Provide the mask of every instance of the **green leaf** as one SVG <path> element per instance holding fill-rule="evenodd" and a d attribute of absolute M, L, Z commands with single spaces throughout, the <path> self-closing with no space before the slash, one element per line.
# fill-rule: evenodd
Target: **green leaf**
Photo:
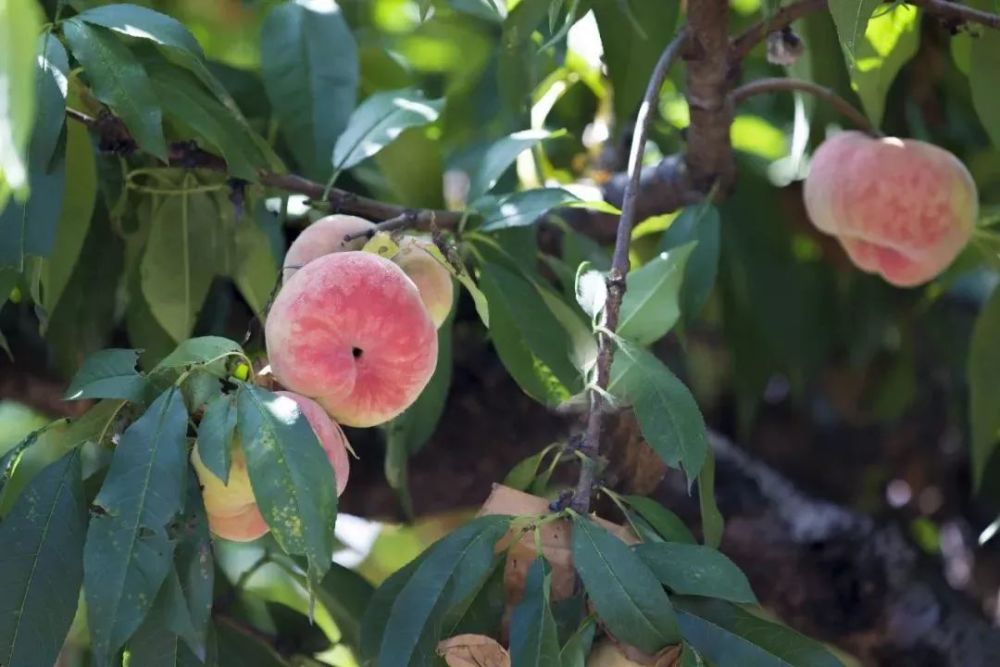
<path fill-rule="evenodd" d="M 675 643 L 679 640 L 676 618 L 671 604 L 660 583 L 634 552 L 621 541 L 585 517 L 575 514 L 573 518 L 572 549 L 574 564 L 595 609 L 603 622 L 618 639 L 632 645 L 649 654 L 654 654 L 667 645 Z"/>
<path fill-rule="evenodd" d="M 344 130 L 356 103 L 359 74 L 357 47 L 353 35 L 338 6 L 331 0 L 316 2 L 298 0 L 277 5 L 266 17 L 261 31 L 261 52 L 262 72 L 267 93 L 285 139 L 306 175 L 325 180 L 329 173 L 329 161 L 337 138 Z"/>
<path fill-rule="evenodd" d="M 69 66 L 67 53 L 58 38 L 52 32 L 45 32 L 38 39 L 38 58 L 35 68 L 36 117 L 30 145 L 29 166 L 33 169 L 44 169 L 51 161 L 59 145 L 60 136 L 65 124 L 65 110 L 67 105 Z M 47 254 L 42 251 L 36 254 Z"/>
<path fill-rule="evenodd" d="M 216 224 L 217 212 L 211 198 L 203 193 L 187 193 L 166 197 L 154 211 L 147 244 L 140 265 L 141 289 L 156 320 L 176 341 L 182 341 L 190 336 L 215 274 L 215 259 L 218 254 L 218 248 L 224 241 Z"/>
<path fill-rule="evenodd" d="M 491 572 L 481 586 L 460 603 L 451 609 L 444 620 L 442 637 L 452 637 L 462 634 L 484 634 L 490 636 L 495 635 L 501 627 L 506 605 L 505 584 L 505 561 L 501 558 L 496 561 Z"/>
<path fill-rule="evenodd" d="M 175 553 L 176 583 L 174 607 L 174 613 L 167 618 L 167 626 L 182 636 L 196 656 L 203 657 L 206 652 L 213 600 L 215 570 L 212 543 L 200 485 L 196 476 L 189 476 L 187 496 L 184 513 L 176 531 L 177 545 Z"/>
<path fill-rule="evenodd" d="M 162 160 L 167 161 L 167 150 L 162 125 L 162 110 L 157 96 L 143 66 L 113 32 L 105 28 L 86 24 L 77 17 L 63 22 L 63 32 L 75 57 L 83 65 L 87 78 L 96 97 L 111 108 L 124 123 L 141 148 Z"/>
<path fill-rule="evenodd" d="M 699 314 L 708 300 L 715 285 L 718 270 L 721 238 L 719 210 L 711 204 L 705 203 L 695 206 L 686 208 L 675 218 L 661 236 L 659 251 L 671 251 L 693 241 L 696 245 L 687 260 L 680 290 L 680 309 L 682 321 L 687 324 L 692 323 Z"/>
<path fill-rule="evenodd" d="M 163 105 L 164 112 L 171 120 L 189 127 L 220 152 L 226 161 L 229 175 L 256 183 L 258 170 L 267 166 L 267 161 L 258 148 L 248 127 L 233 117 L 232 112 L 206 89 L 194 75 L 159 58 L 146 58 L 143 62 L 153 87 Z"/>
<path fill-rule="evenodd" d="M 709 448 L 706 459 L 698 478 L 699 503 L 702 522 L 702 529 L 705 545 L 717 549 L 721 543 L 724 527 L 724 519 L 717 505 L 715 495 L 715 461 L 714 452 Z"/>
<path fill-rule="evenodd" d="M 198 42 L 182 23 L 171 17 L 144 7 L 132 4 L 111 4 L 102 6 L 89 8 L 78 15 L 79 19 L 87 23 L 104 27 L 126 36 L 151 41 L 159 45 L 177 50 L 185 51 L 202 60 L 204 55 Z"/>
<path fill-rule="evenodd" d="M 64 142 L 61 138 L 56 154 L 51 162 L 36 169 L 34 164 L 29 172 L 30 188 L 33 195 L 25 202 L 12 201 L 0 214 L 0 266 L 11 266 L 21 270 L 25 267 L 25 255 L 41 256 L 50 252 L 61 207 L 66 180 Z"/>
<path fill-rule="evenodd" d="M 844 667 L 841 663 L 820 644 L 799 634 L 790 628 L 764 620 L 734 605 L 721 601 L 695 598 L 673 597 L 678 613 L 678 622 L 685 640 L 713 664 L 747 667 Z"/>
<path fill-rule="evenodd" d="M 646 87 L 659 56 L 672 38 L 678 15 L 678 2 L 647 2 L 643 0 L 594 0 L 592 6 L 599 30 L 604 50 L 604 56 L 614 91 L 614 110 L 616 118 L 623 119 L 634 117 Z"/>
<path fill-rule="evenodd" d="M 545 17 L 548 10 L 548 0 L 526 0 L 517 4 L 509 13 L 503 25 L 503 31 L 500 38 L 497 71 L 497 77 L 502 101 L 511 113 L 518 113 L 531 101 L 531 95 L 540 77 L 540 62 L 542 58 L 533 38 L 536 29 Z"/>
<path fill-rule="evenodd" d="M 67 180 L 63 200 L 54 235 L 55 243 L 41 275 L 44 309 L 50 313 L 54 312 L 69 282 L 73 270 L 77 264 L 89 229 L 97 198 L 97 174 L 93 148 L 87 128 L 79 123 L 67 124 L 66 169 L 73 177 Z"/>
<path fill-rule="evenodd" d="M 352 648 L 356 654 L 360 650 L 362 630 L 361 619 L 374 593 L 374 587 L 356 572 L 334 563 L 315 591 L 318 604 L 324 607 L 336 623 L 342 635 L 342 641 Z"/>
<path fill-rule="evenodd" d="M 1000 89 L 996 84 L 996 74 L 1000 69 L 1000 32 L 992 29 L 979 30 L 971 42 L 969 80 L 972 96 L 973 105 L 994 146 L 1000 146 Z M 991 0 L 973 0 L 968 3 L 971 7 L 992 12 L 997 12 L 996 4 Z"/>
<path fill-rule="evenodd" d="M 522 491 L 526 491 L 532 484 L 535 480 L 542 462 L 547 454 L 553 449 L 554 445 L 550 445 L 544 449 L 524 459 L 514 466 L 504 479 L 502 485 Z"/>
<path fill-rule="evenodd" d="M 279 270 L 280 262 L 276 259 L 267 233 L 256 224 L 240 224 L 236 231 L 236 249 L 237 263 L 232 277 L 242 295 L 257 317 L 263 320 L 265 311 L 280 274 Z"/>
<path fill-rule="evenodd" d="M 0 526 L 0 584 L 0 664 L 30 667 L 48 667 L 56 662 L 75 613 L 83 577 L 82 560 L 87 518 L 79 452 L 74 450 L 39 474 L 23 494 Z"/>
<path fill-rule="evenodd" d="M 444 104 L 444 99 L 428 100 L 420 90 L 411 88 L 378 92 L 369 97 L 352 113 L 342 134 L 338 137 L 332 153 L 332 164 L 336 171 L 347 169 L 374 155 L 409 128 L 422 126 L 436 121 Z"/>
<path fill-rule="evenodd" d="M 581 626 L 565 643 L 560 653 L 559 667 L 585 667 L 587 658 L 590 654 L 597 625 L 588 618 L 584 620 Z"/>
<path fill-rule="evenodd" d="M 141 403 L 147 385 L 145 378 L 135 370 L 140 351 L 129 349 L 105 349 L 90 355 L 72 380 L 64 396 L 68 400 L 103 398 L 116 398 Z"/>
<path fill-rule="evenodd" d="M 180 637 L 165 626 L 146 620 L 129 641 L 123 664 L 129 667 L 203 667 L 204 664 L 184 642 Z"/>
<path fill-rule="evenodd" d="M 208 403 L 198 429 L 198 454 L 205 466 L 225 484 L 227 484 L 231 462 L 231 449 L 236 428 L 237 410 L 233 395 L 220 395 Z"/>
<path fill-rule="evenodd" d="M 452 367 L 452 334 L 454 310 L 438 329 L 438 355 L 435 370 L 428 384 L 414 402 L 400 415 L 386 424 L 386 445 L 385 474 L 388 483 L 399 495 L 405 511 L 412 516 L 412 505 L 407 482 L 407 465 L 409 458 L 422 449 L 432 436 L 444 411 L 451 381 Z"/>
<path fill-rule="evenodd" d="M 418 656 L 422 647 L 432 650 L 438 639 L 435 619 L 443 616 L 452 604 L 463 599 L 476 589 L 491 570 L 495 560 L 494 545 L 508 529 L 510 518 L 503 516 L 486 516 L 475 519 L 434 544 L 397 595 L 386 620 L 377 663 L 388 665 L 410 665 Z"/>
<path fill-rule="evenodd" d="M 877 128 L 881 124 L 884 113 L 886 97 L 899 71 L 915 54 L 919 45 L 920 33 L 919 11 L 916 7 L 900 4 L 888 9 L 879 8 L 877 15 L 870 19 L 864 33 L 864 39 L 856 43 L 855 56 L 850 71 L 853 89 L 858 93 L 867 116 Z"/>
<path fill-rule="evenodd" d="M 580 376 L 570 356 L 572 346 L 562 325 L 548 307 L 535 287 L 520 276 L 497 264 L 486 264 L 481 267 L 480 284 L 489 304 L 491 339 L 504 365 L 523 390 L 535 399 L 550 405 L 560 404 L 574 394 L 581 384 Z"/>
<path fill-rule="evenodd" d="M 489 146 L 482 155 L 478 157 L 473 171 L 469 174 L 470 182 L 467 197 L 468 201 L 474 202 L 492 189 L 503 174 L 511 165 L 520 153 L 541 141 L 557 135 L 543 130 L 523 130 L 512 134 L 503 138 Z"/>
<path fill-rule="evenodd" d="M 745 575 L 733 562 L 716 549 L 699 545 L 663 542 L 637 545 L 634 550 L 659 580 L 675 593 L 722 599 L 738 603 L 756 604 L 757 600 Z"/>
<path fill-rule="evenodd" d="M 373 594 L 361 619 L 361 640 L 360 657 L 363 665 L 375 665 L 385 633 L 386 623 L 391 613 L 396 600 L 403 589 L 410 581 L 417 569 L 427 558 L 429 551 L 424 552 L 386 578 Z"/>
<path fill-rule="evenodd" d="M 507 17 L 507 10 L 506 3 L 501 0 L 447 0 L 448 5 L 456 11 L 469 14 L 476 17 L 492 22 L 498 23 Z"/>
<path fill-rule="evenodd" d="M 645 496 L 629 495 L 624 498 L 629 505 L 644 519 L 648 522 L 657 533 L 666 541 L 690 544 L 695 544 L 695 539 L 683 521 L 675 514 L 654 500 Z"/>
<path fill-rule="evenodd" d="M 0 211 L 5 207 L 9 187 L 22 199 L 27 195 L 28 175 L 28 160 L 27 149 L 36 118 L 35 49 L 36 38 L 41 29 L 43 17 L 40 7 L 34 0 L 11 0 L 0 4 L 0 100 L 4 100 L 0 107 Z"/>
<path fill-rule="evenodd" d="M 222 386 L 220 380 L 205 369 L 195 368 L 183 380 L 181 388 L 186 408 L 191 415 L 195 415 L 199 410 L 213 399 L 222 394 Z"/>
<path fill-rule="evenodd" d="M 253 491 L 261 512 L 285 553 L 305 556 L 308 561 L 310 579 L 317 583 L 329 569 L 333 551 L 333 537 L 337 511 L 337 496 L 332 468 L 314 432 L 294 401 L 249 384 L 241 384 L 237 397 L 238 429 Z"/>
<path fill-rule="evenodd" d="M 241 346 L 233 340 L 218 336 L 203 336 L 185 340 L 181 343 L 168 355 L 161 360 L 153 369 L 152 374 L 162 373 L 171 370 L 176 370 L 194 366 L 199 366 L 221 378 L 226 378 L 226 362 L 230 357 L 239 356 L 243 353 Z"/>
<path fill-rule="evenodd" d="M 473 204 L 472 208 L 484 218 L 483 224 L 479 227 L 479 231 L 493 231 L 507 228 L 532 225 L 551 209 L 572 203 L 580 202 L 579 198 L 563 188 L 539 188 L 511 194 L 498 199 L 486 197 Z"/>
<path fill-rule="evenodd" d="M 99 665 L 108 665 L 115 654 L 143 621 L 171 567 L 175 544 L 168 535 L 167 525 L 182 511 L 187 471 L 187 416 L 179 390 L 169 389 L 157 398 L 142 416 L 125 431 L 115 451 L 110 467 L 94 503 L 99 510 L 90 523 L 84 553 L 84 576 L 88 618 L 92 646 Z"/>
<path fill-rule="evenodd" d="M 510 648 L 512 667 L 548 667 L 560 664 L 560 649 L 556 625 L 550 604 L 551 569 L 544 557 L 538 556 L 530 567 L 526 577 L 524 593 L 519 603 L 513 608 L 510 624 Z"/>
<path fill-rule="evenodd" d="M 661 254 L 627 276 L 627 290 L 621 305 L 620 318 L 617 333 L 641 345 L 648 345 L 668 333 L 680 316 L 680 291 L 687 262 L 694 248 L 694 244 L 688 244 Z"/>
<path fill-rule="evenodd" d="M 849 69 L 853 68 L 858 58 L 858 52 L 864 43 L 865 35 L 869 20 L 876 8 L 881 4 L 880 0 L 828 0 L 828 5 L 836 27 L 840 43 Z"/>
<path fill-rule="evenodd" d="M 705 423 L 694 397 L 679 379 L 652 353 L 622 338 L 617 338 L 618 349 L 612 366 L 610 391 L 617 396 L 622 396 L 633 406 L 643 437 L 664 462 L 673 467 L 682 465 L 690 481 L 698 476 L 704 463 L 708 446 Z"/>
<path fill-rule="evenodd" d="M 972 333 L 967 368 L 970 396 L 970 423 L 974 477 L 976 488 L 981 488 L 985 471 L 1000 442 L 1000 392 L 996 381 L 1000 374 L 1000 347 L 996 344 L 1000 337 L 1000 289 L 995 289 L 978 316 Z"/>

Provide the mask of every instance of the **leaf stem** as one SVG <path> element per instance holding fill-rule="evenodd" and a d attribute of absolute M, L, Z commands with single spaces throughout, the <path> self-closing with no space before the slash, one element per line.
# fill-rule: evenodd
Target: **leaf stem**
<path fill-rule="evenodd" d="M 758 79 L 737 88 L 731 94 L 733 105 L 738 104 L 754 96 L 774 92 L 788 91 L 803 92 L 813 95 L 830 104 L 833 108 L 852 122 L 861 129 L 875 136 L 884 136 L 878 129 L 873 126 L 865 115 L 831 89 L 805 80 L 778 77 Z"/>

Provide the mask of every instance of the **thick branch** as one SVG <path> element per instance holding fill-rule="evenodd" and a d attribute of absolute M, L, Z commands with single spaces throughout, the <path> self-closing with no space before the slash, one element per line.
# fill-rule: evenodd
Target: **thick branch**
<path fill-rule="evenodd" d="M 733 91 L 732 96 L 732 101 L 734 105 L 738 104 L 753 96 L 761 94 L 782 91 L 796 91 L 805 92 L 820 98 L 828 103 L 840 113 L 850 120 L 861 129 L 872 134 L 878 134 L 878 130 L 874 129 L 866 116 L 832 90 L 811 82 L 790 78 L 767 78 L 753 81 L 743 85 Z"/>
<path fill-rule="evenodd" d="M 351 214 L 378 221 L 403 217 L 415 226 L 428 227 L 433 224 L 443 227 L 452 227 L 458 224 L 462 214 L 451 211 L 420 209 L 412 209 L 364 197 L 341 189 L 332 188 L 324 199 L 325 186 L 295 174 L 261 171 L 260 182 L 264 186 L 291 193 L 304 195 L 315 200 L 328 202 L 334 211 Z M 120 120 L 109 114 L 93 117 L 74 109 L 66 109 L 68 117 L 87 126 L 98 134 L 102 150 L 130 152 L 135 149 L 135 142 Z M 223 158 L 200 148 L 193 142 L 173 142 L 169 148 L 169 165 L 183 168 L 199 168 L 222 172 L 227 172 L 227 165 Z"/>
<path fill-rule="evenodd" d="M 656 109 L 660 91 L 668 72 L 688 38 L 688 29 L 682 29 L 665 49 L 655 67 L 640 107 L 631 144 L 628 166 L 628 181 L 625 187 L 621 216 L 618 225 L 611 270 L 607 279 L 608 295 L 605 307 L 605 328 L 613 333 L 618 325 L 619 313 L 626 286 L 626 277 L 629 270 L 628 254 L 632 230 L 636 219 L 637 198 L 641 185 L 641 164 L 649 128 Z M 572 503 L 575 510 L 585 513 L 589 512 L 592 488 L 596 476 L 603 417 L 606 410 L 605 392 L 608 388 L 615 344 L 609 333 L 600 333 L 595 383 L 597 388 L 589 390 L 589 411 L 586 429 L 580 448 L 585 457 Z"/>

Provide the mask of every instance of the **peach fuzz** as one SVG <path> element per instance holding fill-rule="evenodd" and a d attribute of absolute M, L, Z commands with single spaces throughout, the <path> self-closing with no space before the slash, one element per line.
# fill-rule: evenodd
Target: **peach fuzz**
<path fill-rule="evenodd" d="M 856 131 L 841 132 L 824 142 L 814 155 L 804 189 L 805 205 L 812 223 L 823 232 L 837 237 L 854 264 L 866 272 L 881 274 L 886 281 L 900 287 L 915 286 L 929 281 L 948 267 L 969 240 L 978 214 L 978 197 L 976 187 L 967 169 L 954 155 L 934 145 L 915 140 L 893 138 L 875 139 Z"/>
<path fill-rule="evenodd" d="M 375 227 L 374 223 L 356 216 L 335 214 L 320 219 L 307 226 L 291 244 L 286 254 L 283 264 L 283 280 L 287 280 L 300 268 L 320 257 L 331 253 L 362 249 L 367 239 L 363 237 L 349 242 L 345 240 L 347 236 L 370 231 Z"/>
<path fill-rule="evenodd" d="M 347 439 L 339 425 L 331 419 L 319 404 L 309 398 L 287 391 L 279 391 L 275 394 L 289 398 L 295 401 L 316 435 L 334 471 L 337 485 L 337 496 L 342 495 L 348 482 L 350 465 L 348 451 L 349 447 Z"/>
<path fill-rule="evenodd" d="M 392 259 L 416 285 L 422 300 L 436 327 L 440 327 L 450 313 L 454 296 L 454 285 L 450 271 L 437 260 L 427 249 L 435 244 L 429 238 L 406 236 L 401 239 L 399 245 L 400 250 Z"/>
<path fill-rule="evenodd" d="M 388 421 L 408 408 L 431 379 L 437 359 L 437 332 L 413 282 L 393 262 L 372 253 L 349 251 L 321 256 L 293 274 L 276 296 L 265 325 L 267 351 L 273 375 L 284 387 L 317 401 L 339 424 L 358 427 L 372 426 Z"/>

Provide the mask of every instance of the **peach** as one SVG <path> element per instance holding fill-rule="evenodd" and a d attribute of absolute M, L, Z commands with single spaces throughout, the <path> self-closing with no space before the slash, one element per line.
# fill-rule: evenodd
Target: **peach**
<path fill-rule="evenodd" d="M 903 287 L 919 285 L 941 273 L 955 258 L 969 240 L 978 214 L 978 199 L 976 187 L 967 169 L 954 155 L 934 145 L 915 140 L 893 138 L 875 139 L 855 130 L 840 133 L 823 143 L 814 155 L 804 189 L 805 205 L 813 224 L 823 232 L 837 237 L 854 264 L 866 272 L 879 273 L 889 283 Z"/>
<path fill-rule="evenodd" d="M 437 337 L 435 327 L 414 284 L 396 264 L 372 253 L 347 250 L 315 259 L 293 274 L 276 296 L 265 325 L 266 346 L 273 375 L 284 387 L 317 401 L 339 424 L 359 427 L 374 426 L 395 417 L 409 407 L 430 380 L 437 360 Z"/>
<path fill-rule="evenodd" d="M 209 528 L 212 534 L 225 539 L 238 542 L 247 542 L 255 540 L 261 537 L 269 531 L 269 527 L 260 512 L 256 503 L 251 503 L 240 511 L 234 514 L 222 516 L 211 513 L 207 513 Z"/>
<path fill-rule="evenodd" d="M 295 401 L 312 428 L 324 450 L 334 470 L 337 486 L 337 496 L 342 495 L 348 482 L 350 465 L 348 451 L 349 447 L 347 439 L 343 431 L 337 423 L 331 419 L 319 404 L 309 398 L 287 391 L 277 391 L 276 394 L 290 398 Z"/>
<path fill-rule="evenodd" d="M 347 236 L 370 231 L 376 227 L 374 223 L 356 216 L 335 214 L 317 220 L 304 229 L 288 248 L 283 264 L 283 280 L 287 280 L 298 269 L 317 258 L 331 253 L 361 249 L 368 239 L 363 237 L 347 242 Z"/>
<path fill-rule="evenodd" d="M 454 285 L 450 271 L 428 252 L 427 248 L 433 246 L 433 241 L 427 238 L 405 236 L 399 242 L 399 251 L 392 259 L 416 285 L 422 300 L 436 327 L 440 327 L 450 313 L 454 296 Z"/>

